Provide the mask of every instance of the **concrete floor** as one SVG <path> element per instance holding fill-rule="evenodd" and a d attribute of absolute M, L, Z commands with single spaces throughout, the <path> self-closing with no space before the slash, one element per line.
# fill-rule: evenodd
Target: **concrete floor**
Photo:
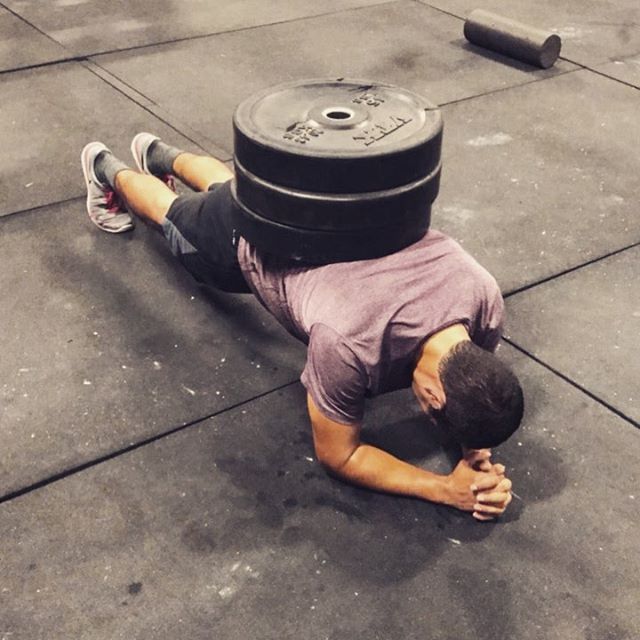
<path fill-rule="evenodd" d="M 272 2 L 171 0 L 118 3 L 4 0 L 0 5 L 0 277 L 3 352 L 0 361 L 0 640 L 220 638 L 398 639 L 539 638 L 558 640 L 636 640 L 640 635 L 639 473 L 640 289 L 640 10 L 636 0 L 511 2 L 492 0 L 482 6 L 561 33 L 564 58 L 545 72 L 472 47 L 462 39 L 463 17 L 476 5 L 465 0 L 347 0 Z M 518 496 L 501 522 L 485 526 L 444 507 L 366 492 L 331 480 L 315 462 L 299 377 L 306 353 L 250 298 L 202 290 L 175 263 L 159 237 L 143 225 L 122 238 L 99 233 L 86 218 L 79 153 L 86 141 L 101 139 L 125 158 L 132 135 L 146 129 L 190 150 L 232 157 L 230 115 L 240 99 L 275 82 L 314 76 L 368 77 L 409 87 L 441 105 L 445 121 L 444 175 L 431 224 L 456 238 L 496 276 L 507 298 L 508 323 L 500 352 L 522 379 L 528 406 L 522 430 L 495 452 L 512 478 Z M 374 399 L 367 414 L 365 438 L 415 463 L 445 474 L 453 455 L 438 434 L 425 433 L 418 408 L 406 391 Z"/>

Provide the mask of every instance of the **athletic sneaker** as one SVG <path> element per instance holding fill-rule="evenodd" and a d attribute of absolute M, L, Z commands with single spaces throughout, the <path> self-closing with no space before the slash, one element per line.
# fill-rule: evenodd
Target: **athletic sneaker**
<path fill-rule="evenodd" d="M 108 150 L 106 146 L 100 142 L 91 142 L 85 146 L 81 154 L 81 161 L 87 192 L 86 206 L 88 214 L 92 222 L 102 230 L 111 233 L 120 233 L 128 231 L 134 228 L 134 222 L 116 191 L 109 185 L 99 181 L 95 173 L 95 159 L 103 151 Z"/>
<path fill-rule="evenodd" d="M 140 172 L 153 175 L 163 181 L 172 191 L 176 192 L 176 184 L 174 176 L 169 173 L 155 173 L 149 169 L 148 160 L 148 150 L 152 143 L 161 139 L 149 133 L 141 132 L 134 137 L 131 144 L 131 152 L 137 167 Z"/>

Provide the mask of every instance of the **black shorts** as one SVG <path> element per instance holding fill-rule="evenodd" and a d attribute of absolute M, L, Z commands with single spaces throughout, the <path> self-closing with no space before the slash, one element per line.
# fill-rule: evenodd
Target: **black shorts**
<path fill-rule="evenodd" d="M 178 197 L 172 204 L 162 225 L 162 231 L 170 246 L 171 250 L 181 263 L 198 282 L 232 293 L 249 293 L 250 290 L 242 274 L 237 257 L 237 245 L 238 237 L 233 225 L 232 212 L 234 207 L 231 192 L 231 181 L 212 185 L 207 192 L 185 194 Z"/>

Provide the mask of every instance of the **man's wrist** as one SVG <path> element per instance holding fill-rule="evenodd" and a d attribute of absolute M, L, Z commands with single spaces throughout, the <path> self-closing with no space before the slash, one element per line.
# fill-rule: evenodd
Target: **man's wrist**
<path fill-rule="evenodd" d="M 448 475 L 442 475 L 424 471 L 426 474 L 420 493 L 420 498 L 436 503 L 445 504 L 449 504 L 450 500 L 450 479 Z"/>

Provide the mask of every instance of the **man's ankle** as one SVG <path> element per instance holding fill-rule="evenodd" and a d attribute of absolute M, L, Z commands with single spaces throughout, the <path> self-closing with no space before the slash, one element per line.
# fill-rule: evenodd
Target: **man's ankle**
<path fill-rule="evenodd" d="M 118 173 L 123 170 L 131 168 L 128 165 L 115 156 L 110 150 L 104 150 L 96 156 L 94 163 L 94 173 L 99 182 L 105 185 L 108 185 L 115 190 L 115 180 Z"/>
<path fill-rule="evenodd" d="M 176 158 L 184 152 L 182 150 L 167 144 L 158 139 L 153 141 L 149 146 L 146 159 L 148 168 L 151 173 L 155 175 L 174 175 L 174 163 Z"/>

